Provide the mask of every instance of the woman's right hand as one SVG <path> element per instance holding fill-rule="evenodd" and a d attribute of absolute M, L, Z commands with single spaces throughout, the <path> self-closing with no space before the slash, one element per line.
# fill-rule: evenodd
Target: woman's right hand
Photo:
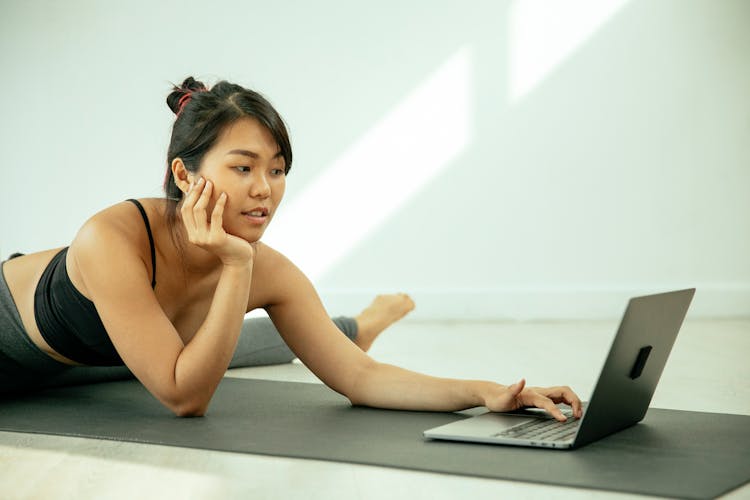
<path fill-rule="evenodd" d="M 209 218 L 207 212 L 213 189 L 213 183 L 201 177 L 197 182 L 192 184 L 185 197 L 180 210 L 184 226 L 190 242 L 216 255 L 224 264 L 229 266 L 246 265 L 253 262 L 255 253 L 254 246 L 242 238 L 227 233 L 223 227 L 223 213 L 227 198 L 226 193 L 221 193 L 216 202 Z"/>
<path fill-rule="evenodd" d="M 534 407 L 546 410 L 550 414 L 559 421 L 566 421 L 566 417 L 556 405 L 561 402 L 571 406 L 574 418 L 582 418 L 582 406 L 579 397 L 568 386 L 544 387 L 525 387 L 525 379 L 519 381 L 507 387 L 496 384 L 489 385 L 489 390 L 484 396 L 484 404 L 490 411 L 505 412 L 527 407 Z"/>

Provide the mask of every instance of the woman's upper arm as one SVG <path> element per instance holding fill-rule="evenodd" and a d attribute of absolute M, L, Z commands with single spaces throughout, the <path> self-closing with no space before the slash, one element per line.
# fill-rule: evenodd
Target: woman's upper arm
<path fill-rule="evenodd" d="M 265 308 L 286 343 L 299 359 L 329 387 L 347 397 L 351 395 L 357 379 L 364 371 L 376 363 L 340 331 L 330 318 L 313 286 L 304 274 L 293 264 L 278 253 L 280 262 L 274 266 L 274 283 L 277 290 L 276 299 Z"/>
<path fill-rule="evenodd" d="M 184 345 L 176 330 L 164 313 L 150 285 L 151 279 L 144 263 L 131 241 L 117 229 L 95 221 L 89 221 L 75 239 L 74 258 L 89 295 L 95 306 L 105 328 L 120 357 L 131 371 L 157 399 L 170 408 L 175 408 L 181 398 L 177 394 L 174 374 L 177 359 Z"/>

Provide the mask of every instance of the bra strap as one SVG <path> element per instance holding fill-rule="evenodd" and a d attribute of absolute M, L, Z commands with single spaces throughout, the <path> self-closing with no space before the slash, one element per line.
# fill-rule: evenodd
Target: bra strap
<path fill-rule="evenodd" d="M 156 264 L 155 247 L 152 233 L 147 215 L 143 207 L 140 202 L 134 199 L 128 199 L 127 201 L 133 202 L 140 212 L 145 224 L 149 240 L 150 246 L 152 266 L 152 281 L 151 283 L 152 289 L 155 288 L 156 282 L 155 278 L 156 272 Z"/>

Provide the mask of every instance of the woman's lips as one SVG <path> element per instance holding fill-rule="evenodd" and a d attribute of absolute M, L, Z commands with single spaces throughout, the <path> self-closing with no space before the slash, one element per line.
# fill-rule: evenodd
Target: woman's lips
<path fill-rule="evenodd" d="M 263 225 L 268 219 L 268 209 L 264 208 L 260 208 L 245 212 L 241 212 L 246 221 L 254 225 Z"/>

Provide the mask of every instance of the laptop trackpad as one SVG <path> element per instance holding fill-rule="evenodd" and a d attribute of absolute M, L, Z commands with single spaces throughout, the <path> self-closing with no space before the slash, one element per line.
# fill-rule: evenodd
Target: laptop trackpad
<path fill-rule="evenodd" d="M 525 416 L 518 414 L 498 413 L 488 412 L 483 414 L 447 424 L 431 431 L 443 431 L 448 434 L 453 435 L 476 436 L 486 436 L 493 435 L 504 430 L 526 422 L 538 419 L 540 417 L 530 416 Z"/>
<path fill-rule="evenodd" d="M 540 408 L 528 407 L 509 412 L 504 412 L 503 415 L 523 416 L 547 419 L 553 419 L 554 417 L 547 411 Z M 566 417 L 572 417 L 572 412 L 571 408 L 563 404 L 558 404 L 557 407 Z"/>

